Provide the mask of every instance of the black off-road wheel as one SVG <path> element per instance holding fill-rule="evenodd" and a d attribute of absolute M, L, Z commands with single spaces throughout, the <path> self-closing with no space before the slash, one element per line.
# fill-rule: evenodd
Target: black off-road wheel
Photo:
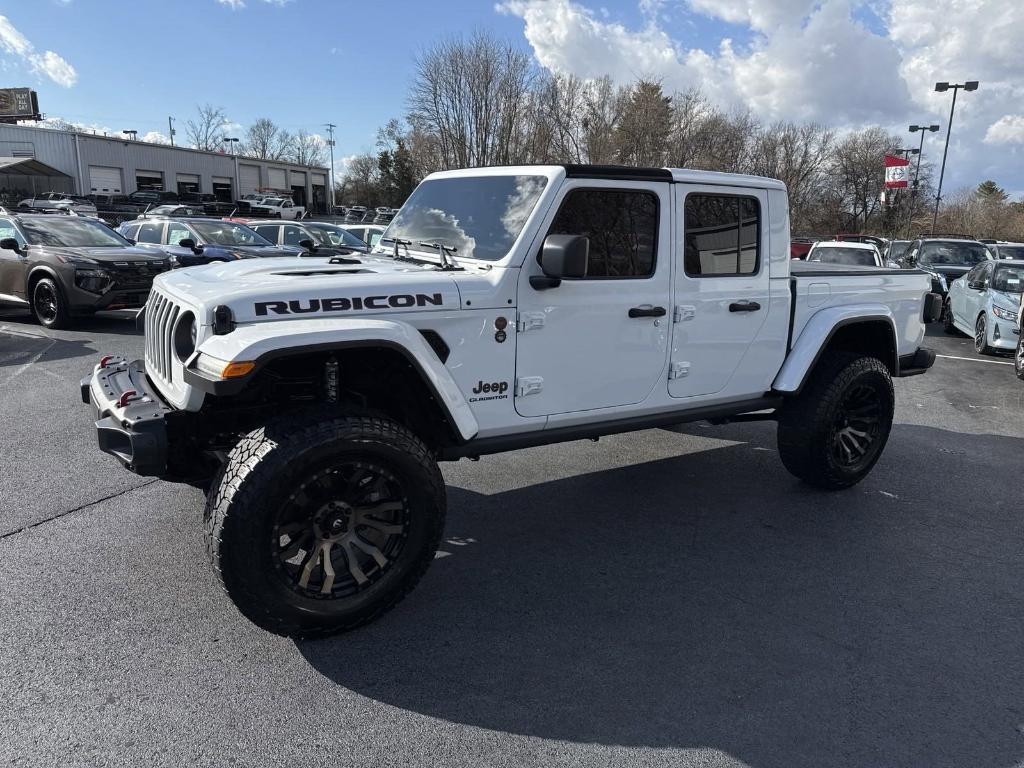
<path fill-rule="evenodd" d="M 59 329 L 68 327 L 70 323 L 70 314 L 66 301 L 60 288 L 52 278 L 40 278 L 34 285 L 32 291 L 31 304 L 32 314 L 39 323 L 46 328 Z"/>
<path fill-rule="evenodd" d="M 848 489 L 863 479 L 871 470 L 881 455 L 891 430 L 895 401 L 891 376 L 886 366 L 876 358 L 841 352 L 830 352 L 819 362 L 801 393 L 784 404 L 779 415 L 778 444 L 781 460 L 790 473 L 813 486 L 829 490 Z"/>
<path fill-rule="evenodd" d="M 1014 362 L 1015 372 L 1018 378 L 1024 381 L 1024 334 L 1018 340 L 1014 356 Z"/>
<path fill-rule="evenodd" d="M 245 616 L 268 631 L 296 637 L 319 637 L 353 629 L 383 615 L 415 587 L 433 559 L 443 531 L 446 508 L 445 485 L 433 456 L 421 440 L 401 425 L 379 416 L 319 413 L 279 420 L 248 434 L 234 448 L 208 494 L 206 513 L 207 549 L 228 595 Z"/>

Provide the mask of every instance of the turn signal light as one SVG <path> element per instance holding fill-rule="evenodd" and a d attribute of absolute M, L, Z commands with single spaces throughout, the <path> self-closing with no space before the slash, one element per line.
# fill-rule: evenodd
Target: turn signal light
<path fill-rule="evenodd" d="M 255 362 L 247 361 L 230 362 L 226 365 L 221 374 L 221 378 L 234 378 L 244 376 L 251 372 L 255 367 Z"/>

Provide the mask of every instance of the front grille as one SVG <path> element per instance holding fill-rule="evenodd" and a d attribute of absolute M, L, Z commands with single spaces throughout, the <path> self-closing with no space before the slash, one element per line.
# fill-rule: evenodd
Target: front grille
<path fill-rule="evenodd" d="M 171 299 L 154 288 L 150 294 L 145 313 L 145 357 L 147 365 L 147 372 L 169 386 L 172 386 L 172 368 L 174 361 L 172 338 L 174 324 L 182 309 Z"/>
<path fill-rule="evenodd" d="M 155 276 L 170 269 L 164 262 L 156 263 L 149 261 L 130 261 L 128 262 L 113 262 L 108 268 L 118 289 L 149 288 Z"/>

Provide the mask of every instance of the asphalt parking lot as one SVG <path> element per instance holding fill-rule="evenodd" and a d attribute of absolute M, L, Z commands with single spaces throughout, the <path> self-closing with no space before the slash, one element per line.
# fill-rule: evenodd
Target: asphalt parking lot
<path fill-rule="evenodd" d="M 968 339 L 947 337 L 934 325 L 928 343 L 942 355 L 929 375 L 897 381 L 897 423 L 883 459 L 866 482 L 844 493 L 826 494 L 800 485 L 779 464 L 772 424 L 690 425 L 446 464 L 450 509 L 443 551 L 418 589 L 387 617 L 361 631 L 324 641 L 298 643 L 262 632 L 242 618 L 221 592 L 204 554 L 199 491 L 133 476 L 97 450 L 88 411 L 79 401 L 77 383 L 102 353 L 142 356 L 142 340 L 126 315 L 103 315 L 77 331 L 47 332 L 13 311 L 0 314 L 0 761 L 15 765 L 425 765 L 809 766 L 1011 766 L 1024 762 L 1024 527 L 1019 480 L 1024 474 L 1024 387 L 1005 358 L 978 358 Z"/>

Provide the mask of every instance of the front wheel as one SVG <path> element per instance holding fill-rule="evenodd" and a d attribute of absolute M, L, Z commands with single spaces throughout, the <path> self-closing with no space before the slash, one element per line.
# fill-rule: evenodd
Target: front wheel
<path fill-rule="evenodd" d="M 418 582 L 434 557 L 445 523 L 445 487 L 438 468 L 426 446 L 403 426 L 384 418 L 366 415 L 346 416 L 318 413 L 306 419 L 286 418 L 249 433 L 235 446 L 207 498 L 207 547 L 227 593 L 244 615 L 261 627 L 287 636 L 314 637 L 345 631 L 370 622 L 398 603 Z"/>
<path fill-rule="evenodd" d="M 881 455 L 891 430 L 895 401 L 891 376 L 885 365 L 878 358 L 857 356 L 851 353 L 829 352 L 819 363 L 802 392 L 784 404 L 779 415 L 778 444 L 781 459 L 788 471 L 808 484 L 828 490 L 838 490 L 853 486 L 869 473 Z"/>
<path fill-rule="evenodd" d="M 70 313 L 65 299 L 59 287 L 52 278 L 42 278 L 35 283 L 32 292 L 32 312 L 37 321 L 46 328 L 58 329 L 65 328 L 70 324 Z"/>
<path fill-rule="evenodd" d="M 1015 352 L 1014 360 L 1015 372 L 1018 378 L 1024 381 L 1024 334 L 1018 340 Z"/>
<path fill-rule="evenodd" d="M 974 344 L 976 351 L 980 354 L 990 354 L 994 351 L 987 341 L 987 324 L 985 314 L 980 314 L 976 322 L 974 340 Z"/>

